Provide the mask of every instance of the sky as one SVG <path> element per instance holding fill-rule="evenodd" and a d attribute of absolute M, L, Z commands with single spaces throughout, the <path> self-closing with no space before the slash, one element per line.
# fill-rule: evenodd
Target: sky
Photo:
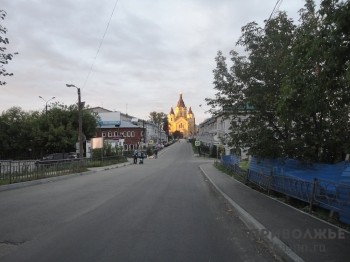
<path fill-rule="evenodd" d="M 187 108 L 191 107 L 198 125 L 210 116 L 204 99 L 215 95 L 212 72 L 215 67 L 215 57 L 220 49 L 227 58 L 230 50 L 241 51 L 235 44 L 241 34 L 241 27 L 254 21 L 263 26 L 264 20 L 268 19 L 276 4 L 277 0 L 97 0 L 1 0 L 1 9 L 7 12 L 5 19 L 0 22 L 8 31 L 6 35 L 10 42 L 6 47 L 8 52 L 19 52 L 4 68 L 14 76 L 2 78 L 8 84 L 0 87 L 0 113 L 14 106 L 21 107 L 24 111 L 44 110 L 46 103 L 58 102 L 67 105 L 78 103 L 77 88 L 65 86 L 71 83 L 81 89 L 81 100 L 91 107 L 101 107 L 114 111 L 120 111 L 141 119 L 148 119 L 151 111 L 168 113 L 175 107 L 181 92 Z M 279 11 L 285 11 L 297 24 L 299 10 L 304 6 L 304 0 L 283 0 L 279 7 Z"/>

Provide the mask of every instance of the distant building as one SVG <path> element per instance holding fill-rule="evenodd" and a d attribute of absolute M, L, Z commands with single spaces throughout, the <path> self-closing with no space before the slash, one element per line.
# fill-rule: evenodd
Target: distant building
<path fill-rule="evenodd" d="M 248 117 L 250 112 L 254 110 L 252 106 L 242 108 L 241 113 L 238 117 L 234 118 L 232 116 L 228 116 L 223 112 L 213 116 L 199 124 L 198 129 L 196 140 L 200 140 L 202 144 L 211 148 L 214 146 L 221 147 L 225 149 L 225 155 L 234 154 L 239 154 L 243 158 L 247 158 L 248 148 L 233 148 L 229 145 L 230 139 L 230 134 L 237 131 L 231 129 L 232 122 L 240 123 Z"/>
<path fill-rule="evenodd" d="M 111 144 L 121 146 L 126 151 L 131 151 L 139 148 L 141 142 L 145 132 L 144 128 L 134 124 L 130 121 L 126 120 L 122 120 L 120 112 L 103 112 L 99 113 L 99 120 L 97 130 L 96 137 L 102 137 L 106 141 Z"/>
<path fill-rule="evenodd" d="M 95 107 L 91 108 L 88 108 L 86 109 L 95 113 L 100 113 L 113 112 L 113 111 L 100 107 Z"/>
<path fill-rule="evenodd" d="M 95 138 L 103 138 L 103 140 L 113 145 L 122 146 L 124 151 L 142 148 L 148 145 L 153 145 L 160 144 L 167 141 L 166 133 L 155 124 L 149 121 L 142 120 L 132 116 L 116 111 L 112 111 L 99 107 L 96 107 L 89 109 L 93 112 L 97 114 L 98 118 Z"/>
<path fill-rule="evenodd" d="M 193 137 L 195 134 L 196 129 L 195 128 L 195 118 L 191 108 L 190 106 L 188 110 L 187 109 L 183 100 L 182 93 L 180 93 L 180 96 L 176 106 L 175 111 L 175 113 L 172 106 L 169 115 L 168 113 L 169 134 L 171 135 L 175 133 L 177 131 L 181 132 L 184 138 Z"/>

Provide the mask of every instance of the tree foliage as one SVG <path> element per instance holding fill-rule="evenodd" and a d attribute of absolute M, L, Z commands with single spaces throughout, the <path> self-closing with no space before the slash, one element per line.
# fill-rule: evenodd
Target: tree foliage
<path fill-rule="evenodd" d="M 20 107 L 14 107 L 9 109 L 0 115 L 0 159 L 11 159 L 38 158 L 48 153 L 61 152 L 68 152 L 75 151 L 75 144 L 78 140 L 78 110 L 77 105 L 66 106 L 55 102 L 47 112 L 43 111 L 24 112 Z M 83 110 L 83 132 L 87 139 L 91 138 L 95 135 L 96 125 L 96 117 L 87 110 Z"/>
<path fill-rule="evenodd" d="M 231 132 L 231 143 L 232 147 L 249 148 L 249 153 L 261 157 L 288 157 L 310 161 L 318 161 L 332 163 L 344 159 L 344 154 L 350 151 L 349 130 L 349 110 L 350 96 L 349 89 L 350 23 L 349 0 L 345 3 L 337 0 L 323 0 L 317 12 L 313 0 L 306 0 L 304 8 L 300 10 L 300 24 L 296 25 L 284 12 L 280 12 L 275 18 L 265 21 L 264 29 L 253 21 L 242 28 L 242 34 L 237 43 L 245 48 L 246 56 L 240 56 L 234 51 L 230 51 L 232 67 L 228 67 L 226 59 L 219 50 L 216 60 L 216 69 L 214 69 L 214 88 L 218 91 L 214 98 L 207 98 L 207 103 L 212 106 L 212 113 L 224 110 L 232 119 Z"/>
<path fill-rule="evenodd" d="M 162 129 L 168 136 L 169 134 L 169 130 L 167 116 L 165 113 L 161 112 L 152 111 L 154 112 L 150 112 L 149 118 L 151 122 L 152 122 L 159 126 L 157 127 L 162 127 Z"/>
<path fill-rule="evenodd" d="M 17 53 L 8 53 L 7 50 L 6 45 L 10 44 L 9 43 L 9 40 L 5 36 L 7 32 L 7 28 L 0 24 L 0 76 L 11 76 L 14 74 L 12 73 L 8 73 L 5 68 L 5 66 L 12 59 L 14 55 L 19 54 Z M 0 10 L 0 21 L 5 19 L 7 13 L 3 10 Z M 7 83 L 4 81 L 0 80 L 0 85 L 4 85 Z"/>
<path fill-rule="evenodd" d="M 166 118 L 166 114 L 162 112 L 158 112 L 155 111 L 151 112 L 150 111 L 149 117 L 150 121 L 151 121 L 156 124 L 159 125 L 163 123 L 164 121 L 165 116 Z"/>

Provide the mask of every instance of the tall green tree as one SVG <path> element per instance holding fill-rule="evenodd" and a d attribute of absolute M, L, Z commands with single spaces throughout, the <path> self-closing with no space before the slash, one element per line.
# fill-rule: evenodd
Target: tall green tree
<path fill-rule="evenodd" d="M 78 110 L 77 105 L 66 106 L 57 102 L 47 112 L 43 111 L 26 112 L 18 107 L 11 108 L 0 115 L 0 159 L 14 159 L 39 158 L 46 154 L 57 152 L 66 152 L 75 151 L 75 145 L 78 140 Z M 83 132 L 87 140 L 94 136 L 96 132 L 96 116 L 91 113 L 87 110 L 83 110 Z"/>
<path fill-rule="evenodd" d="M 350 150 L 349 137 L 349 114 L 350 92 L 347 74 L 349 67 L 350 50 L 348 46 L 349 40 L 349 2 L 345 3 L 336 0 L 330 1 L 322 1 L 319 12 L 315 12 L 315 5 L 313 1 L 307 0 L 305 6 L 301 11 L 301 23 L 295 34 L 295 42 L 288 58 L 289 68 L 282 87 L 282 98 L 279 105 L 279 114 L 285 123 L 290 126 L 290 132 L 293 139 L 294 156 L 303 160 L 333 163 L 344 159 L 345 155 Z"/>
<path fill-rule="evenodd" d="M 350 12 L 349 1 L 327 0 L 322 1 L 319 11 L 316 11 L 314 1 L 306 0 L 304 8 L 300 12 L 300 23 L 297 27 L 282 11 L 273 19 L 265 21 L 265 28 L 261 28 L 253 21 L 242 28 L 242 35 L 237 43 L 245 48 L 247 56 L 239 56 L 237 52 L 231 51 L 232 66 L 228 68 L 225 57 L 219 51 L 216 61 L 217 66 L 214 72 L 214 88 L 218 91 L 215 97 L 206 100 L 214 113 L 223 109 L 233 119 L 231 129 L 231 146 L 249 148 L 250 154 L 262 157 L 290 157 L 310 161 L 318 161 L 332 163 L 344 159 L 344 155 L 350 151 L 349 116 L 350 91 L 349 86 L 350 65 L 349 32 Z"/>
<path fill-rule="evenodd" d="M 150 112 L 149 116 L 149 120 L 158 125 L 159 125 L 163 123 L 164 119 L 166 116 L 166 114 L 162 112 L 160 112 L 152 111 L 154 112 Z"/>
<path fill-rule="evenodd" d="M 76 105 L 67 106 L 59 103 L 55 103 L 52 107 L 47 114 L 43 114 L 42 125 L 49 128 L 40 130 L 44 130 L 43 135 L 44 140 L 45 144 L 44 148 L 49 152 L 64 152 L 75 151 L 75 145 L 78 140 L 78 128 L 79 124 L 78 117 L 78 109 Z M 91 113 L 87 110 L 83 110 L 82 123 L 83 121 L 83 133 L 85 138 L 88 139 L 94 136 L 96 132 L 96 116 Z"/>
<path fill-rule="evenodd" d="M 1 20 L 2 22 L 5 18 L 7 13 L 3 10 L 0 10 L 0 59 L 0 76 L 11 76 L 14 74 L 12 73 L 8 73 L 5 67 L 6 64 L 12 59 L 14 55 L 19 54 L 17 53 L 11 53 L 7 52 L 6 44 L 7 45 L 9 44 L 9 40 L 5 36 L 7 32 L 7 28 L 3 26 Z M 6 83 L 5 81 L 1 80 L 0 81 L 0 85 L 5 85 Z"/>
<path fill-rule="evenodd" d="M 264 28 L 259 27 L 257 23 L 253 22 L 248 24 L 242 28 L 242 35 L 236 44 L 243 46 L 248 54 L 247 56 L 239 56 L 237 52 L 231 51 L 231 58 L 232 66 L 228 69 L 226 62 L 226 58 L 219 51 L 216 61 L 217 66 L 214 72 L 214 85 L 218 92 L 214 99 L 207 99 L 208 104 L 215 108 L 228 110 L 227 114 L 233 118 L 231 129 L 231 145 L 234 147 L 249 148 L 250 154 L 257 155 L 262 155 L 266 157 L 276 157 L 283 154 L 283 145 L 288 138 L 288 130 L 282 125 L 280 125 L 278 116 L 276 114 L 278 102 L 280 98 L 280 87 L 286 71 L 286 59 L 293 42 L 293 34 L 295 27 L 292 22 L 283 11 L 273 19 L 268 21 Z M 243 117 L 246 113 L 249 108 L 249 117 Z"/>
<path fill-rule="evenodd" d="M 27 157 L 31 150 L 31 141 L 30 130 L 30 113 L 25 112 L 19 107 L 13 107 L 2 113 L 0 117 L 0 155 L 2 159 L 7 159 L 11 158 L 15 159 L 19 156 L 23 157 Z"/>
<path fill-rule="evenodd" d="M 158 138 L 160 143 L 161 136 L 160 138 L 160 136 L 162 128 L 164 131 L 164 119 L 167 117 L 165 113 L 161 112 L 152 111 L 154 112 L 150 112 L 149 119 L 158 126 L 158 132 L 159 136 Z"/>

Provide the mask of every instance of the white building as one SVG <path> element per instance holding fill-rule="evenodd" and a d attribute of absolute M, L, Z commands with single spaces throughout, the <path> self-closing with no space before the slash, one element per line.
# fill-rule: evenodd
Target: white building
<path fill-rule="evenodd" d="M 230 130 L 231 125 L 232 117 L 229 117 L 223 113 L 221 113 L 210 118 L 201 123 L 198 127 L 198 131 L 196 139 L 197 140 L 201 141 L 202 144 L 209 147 L 215 146 L 224 148 L 224 154 L 227 155 L 231 154 L 233 151 L 231 147 L 228 144 L 230 138 L 229 133 L 233 131 Z M 246 153 L 247 150 L 242 148 L 240 151 L 241 157 L 244 158 L 247 156 Z M 241 119 L 246 116 L 240 116 Z"/>
<path fill-rule="evenodd" d="M 158 125 L 150 121 L 141 120 L 137 120 L 137 125 L 146 129 L 145 138 L 145 143 L 151 145 L 162 144 L 163 142 L 167 142 L 167 138 L 168 139 L 166 134 L 162 127 L 162 125 Z"/>

